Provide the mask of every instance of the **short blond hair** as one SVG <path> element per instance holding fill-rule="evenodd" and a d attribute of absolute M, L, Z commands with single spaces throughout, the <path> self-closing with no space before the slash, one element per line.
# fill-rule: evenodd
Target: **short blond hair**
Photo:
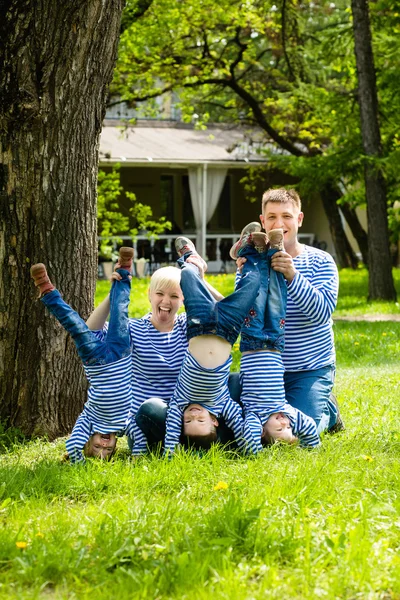
<path fill-rule="evenodd" d="M 178 267 L 168 266 L 166 267 L 162 267 L 156 270 L 151 277 L 150 282 L 149 291 L 151 293 L 157 289 L 168 289 L 180 286 L 181 275 L 181 271 Z"/>
<path fill-rule="evenodd" d="M 281 203 L 291 202 L 301 212 L 301 200 L 299 195 L 294 189 L 278 188 L 276 189 L 270 188 L 263 194 L 262 199 L 262 214 L 265 209 L 265 207 L 268 202 Z"/>

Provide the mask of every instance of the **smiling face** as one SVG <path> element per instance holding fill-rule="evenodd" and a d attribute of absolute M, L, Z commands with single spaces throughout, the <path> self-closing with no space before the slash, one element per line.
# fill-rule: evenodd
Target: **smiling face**
<path fill-rule="evenodd" d="M 84 452 L 85 456 L 90 457 L 97 457 L 103 459 L 109 459 L 115 451 L 117 441 L 115 433 L 102 434 L 100 433 L 94 433 L 91 437 L 86 444 L 84 448 Z"/>
<path fill-rule="evenodd" d="M 218 425 L 218 420 L 205 408 L 197 404 L 190 404 L 185 410 L 183 414 L 183 432 L 185 436 L 198 438 L 203 436 L 211 441 L 212 438 L 216 439 L 216 428 Z"/>
<path fill-rule="evenodd" d="M 294 203 L 291 200 L 283 202 L 268 201 L 264 206 L 263 214 L 260 217 L 261 222 L 266 232 L 267 232 L 273 229 L 282 228 L 284 232 L 284 243 L 285 249 L 289 252 L 297 245 L 297 235 L 299 227 L 302 225 L 304 215 Z"/>
<path fill-rule="evenodd" d="M 284 413 L 280 412 L 278 413 L 273 413 L 264 425 L 263 428 L 262 440 L 266 443 L 272 443 L 277 440 L 291 444 L 297 441 L 297 439 L 293 434 L 292 427 L 288 417 Z"/>
<path fill-rule="evenodd" d="M 183 300 L 183 296 L 179 285 L 175 284 L 164 286 L 160 285 L 155 285 L 154 289 L 149 289 L 149 299 L 151 306 L 151 310 L 152 314 L 151 321 L 154 327 L 160 331 L 171 331 L 174 325 L 175 317 L 179 308 L 181 307 Z"/>

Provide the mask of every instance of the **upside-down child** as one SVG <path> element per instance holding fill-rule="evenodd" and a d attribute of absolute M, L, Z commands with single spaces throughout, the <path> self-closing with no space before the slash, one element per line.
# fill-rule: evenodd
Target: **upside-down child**
<path fill-rule="evenodd" d="M 250 265 L 256 263 L 259 269 L 261 281 L 259 292 L 254 305 L 245 319 L 241 333 L 240 349 L 242 353 L 240 371 L 242 389 L 241 400 L 244 410 L 244 442 L 247 452 L 257 453 L 266 445 L 279 441 L 293 443 L 299 441 L 301 445 L 313 447 L 318 446 L 320 442 L 315 421 L 286 402 L 284 384 L 284 369 L 281 356 L 284 346 L 284 333 L 287 293 L 287 287 L 283 275 L 271 269 L 271 258 L 277 252 L 283 249 L 283 230 L 279 229 L 269 231 L 268 235 L 261 232 L 259 227 L 258 231 L 243 235 L 230 251 L 232 259 L 245 258 L 242 274 L 244 277 Z"/>
<path fill-rule="evenodd" d="M 165 454 L 173 453 L 178 445 L 182 435 L 189 440 L 190 444 L 206 448 L 217 439 L 218 418 L 223 417 L 226 424 L 233 432 L 240 447 L 243 435 L 243 419 L 241 406 L 231 399 L 228 386 L 230 367 L 232 362 L 231 349 L 239 334 L 244 320 L 256 298 L 260 282 L 259 272 L 256 266 L 248 265 L 236 291 L 225 298 L 217 301 L 210 292 L 202 277 L 206 265 L 197 253 L 193 243 L 185 237 L 177 237 L 175 245 L 179 257 L 178 262 L 181 268 L 181 285 L 187 317 L 187 335 L 189 343 L 174 393 L 168 405 L 166 423 Z M 245 231 L 251 232 L 257 224 L 252 222 Z"/>
<path fill-rule="evenodd" d="M 124 247 L 120 251 L 118 271 L 121 277 L 120 281 L 113 281 L 110 296 L 110 320 L 108 332 L 104 341 L 100 341 L 81 318 L 64 300 L 49 279 L 45 265 L 41 263 L 33 265 L 31 269 L 31 275 L 40 292 L 40 299 L 66 330 L 71 334 L 84 367 L 85 373 L 89 383 L 88 398 L 66 444 L 67 452 L 71 463 L 84 462 L 86 457 L 99 457 L 106 460 L 111 457 L 116 448 L 117 436 L 125 434 L 134 435 L 131 429 L 136 426 L 130 416 L 132 393 L 132 363 L 128 322 L 128 308 L 131 285 L 131 276 L 133 249 Z"/>

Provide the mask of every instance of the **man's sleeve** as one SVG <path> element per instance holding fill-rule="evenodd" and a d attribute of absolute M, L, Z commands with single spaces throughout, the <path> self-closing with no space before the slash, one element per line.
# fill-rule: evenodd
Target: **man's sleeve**
<path fill-rule="evenodd" d="M 298 438 L 301 446 L 306 447 L 318 447 L 320 444 L 320 440 L 319 436 L 317 432 L 317 427 L 315 421 L 310 417 L 306 415 L 302 412 L 296 409 L 294 409 L 297 413 L 295 418 L 296 420 L 293 430 L 294 435 Z"/>
<path fill-rule="evenodd" d="M 126 435 L 132 439 L 133 444 L 131 452 L 132 456 L 138 456 L 147 453 L 148 448 L 146 436 L 137 424 L 134 415 L 130 419 L 130 420 L 126 429 Z"/>
<path fill-rule="evenodd" d="M 288 285 L 288 293 L 300 312 L 301 312 L 312 322 L 318 324 L 324 324 L 329 321 L 334 310 L 337 302 L 339 282 L 338 273 L 336 265 L 333 260 L 325 260 L 319 267 L 311 282 L 308 280 L 298 271 L 292 282 Z"/>

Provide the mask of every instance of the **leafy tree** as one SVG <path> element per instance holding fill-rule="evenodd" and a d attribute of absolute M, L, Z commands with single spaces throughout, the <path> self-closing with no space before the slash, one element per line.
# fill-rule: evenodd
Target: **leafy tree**
<path fill-rule="evenodd" d="M 114 243 L 123 243 L 117 236 L 128 234 L 135 238 L 139 231 L 145 230 L 149 236 L 155 238 L 166 230 L 171 229 L 172 224 L 163 217 L 156 221 L 153 219 L 153 215 L 151 207 L 138 202 L 134 193 L 125 191 L 125 196 L 131 201 L 131 206 L 129 211 L 136 223 L 135 228 L 130 228 L 130 221 L 129 217 L 122 214 L 119 209 L 119 199 L 124 190 L 120 182 L 119 165 L 116 165 L 111 172 L 99 171 L 98 178 L 98 200 L 97 204 L 98 212 L 98 235 L 102 238 L 100 242 L 100 253 L 103 258 L 111 259 L 114 246 Z"/>
<path fill-rule="evenodd" d="M 51 437 L 67 432 L 73 424 L 86 398 L 86 386 L 74 345 L 63 330 L 38 301 L 29 273 L 30 264 L 44 261 L 53 280 L 67 301 L 85 317 L 92 309 L 97 267 L 96 195 L 99 137 L 105 110 L 105 100 L 115 64 L 123 0 L 81 2 L 81 0 L 36 2 L 28 0 L 3 0 L 0 4 L 0 340 L 0 419 L 20 428 L 26 434 L 46 434 Z"/>
<path fill-rule="evenodd" d="M 270 163 L 299 178 L 299 188 L 302 193 L 319 190 L 329 221 L 340 266 L 356 263 L 343 231 L 338 204 L 358 242 L 365 262 L 367 258 L 367 237 L 356 216 L 355 192 L 364 178 L 357 97 L 357 83 L 350 7 L 342 0 L 336 3 L 283 0 L 274 4 L 269 0 L 244 3 L 237 0 L 200 0 L 195 3 L 176 0 L 155 0 L 144 17 L 125 30 L 121 38 L 119 58 L 112 88 L 113 94 L 133 104 L 178 89 L 183 119 L 195 121 L 200 128 L 212 121 L 258 126 L 265 132 L 265 140 L 273 150 L 269 154 Z M 386 33 L 376 39 L 380 50 L 394 45 L 388 33 L 393 24 L 387 9 L 388 3 L 377 7 L 376 17 Z M 385 111 L 389 104 L 388 96 L 394 93 L 395 74 L 391 79 L 387 76 L 386 86 L 391 88 L 381 105 Z M 388 109 L 387 135 L 393 137 L 392 109 Z"/>

